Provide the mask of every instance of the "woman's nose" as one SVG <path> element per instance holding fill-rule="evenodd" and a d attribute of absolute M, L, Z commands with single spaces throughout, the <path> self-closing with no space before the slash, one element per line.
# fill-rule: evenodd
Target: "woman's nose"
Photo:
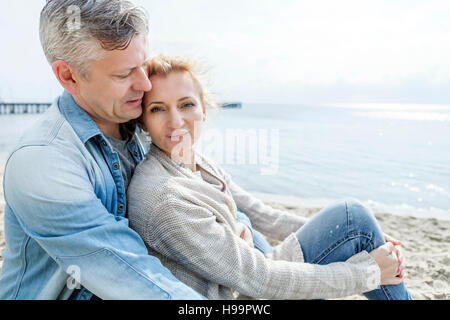
<path fill-rule="evenodd" d="M 174 129 L 176 129 L 182 127 L 184 124 L 184 120 L 182 115 L 175 107 L 170 113 L 170 126 Z"/>

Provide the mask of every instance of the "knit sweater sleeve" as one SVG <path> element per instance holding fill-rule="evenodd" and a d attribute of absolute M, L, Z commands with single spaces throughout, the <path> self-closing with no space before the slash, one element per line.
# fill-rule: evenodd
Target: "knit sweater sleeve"
<path fill-rule="evenodd" d="M 232 177 L 221 170 L 229 187 L 236 205 L 249 217 L 253 227 L 265 235 L 277 240 L 284 240 L 289 235 L 297 230 L 308 221 L 308 219 L 291 213 L 273 208 L 270 206 L 265 204 L 260 200 L 238 186 L 231 178 Z"/>
<path fill-rule="evenodd" d="M 219 220 L 207 206 L 198 205 L 188 196 L 173 190 L 168 190 L 162 194 L 151 197 L 158 200 L 148 202 L 145 198 L 141 198 L 139 214 L 142 219 L 140 223 L 141 227 L 139 232 L 148 246 L 207 280 L 233 289 L 242 294 L 250 297 L 268 299 L 307 299 L 340 297 L 372 290 L 378 285 L 379 271 L 374 260 L 365 251 L 351 258 L 347 262 L 333 263 L 325 266 L 287 261 L 277 261 L 269 259 L 257 250 L 252 248 L 236 234 L 228 224 Z"/>

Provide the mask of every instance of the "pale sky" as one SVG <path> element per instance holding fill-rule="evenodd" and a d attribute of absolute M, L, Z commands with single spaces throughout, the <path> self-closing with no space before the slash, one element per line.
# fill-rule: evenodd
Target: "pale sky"
<path fill-rule="evenodd" d="M 211 90 L 224 100 L 236 100 L 248 103 L 290 103 L 299 104 L 322 103 L 399 103 L 450 104 L 450 1 L 446 0 L 313 0 L 231 0 L 223 1 L 201 0 L 134 0 L 148 10 L 150 21 L 150 45 L 154 54 L 164 52 L 191 57 L 200 61 L 209 70 L 208 77 Z M 0 98 L 10 101 L 52 101 L 61 91 L 41 50 L 38 33 L 39 14 L 46 0 L 3 1 L 0 13 L 0 33 L 3 45 L 0 51 Z"/>

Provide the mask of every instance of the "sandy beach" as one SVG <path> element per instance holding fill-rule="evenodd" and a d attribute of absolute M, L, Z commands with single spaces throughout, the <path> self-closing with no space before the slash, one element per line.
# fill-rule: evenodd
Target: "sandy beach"
<path fill-rule="evenodd" d="M 384 232 L 403 242 L 403 251 L 407 265 L 407 278 L 404 280 L 414 299 L 437 299 L 441 300 L 450 299 L 450 221 L 440 220 L 432 218 L 428 219 L 392 215 L 380 212 L 374 212 Z M 298 215 L 309 217 L 313 215 L 321 209 L 320 207 L 302 205 L 300 201 L 295 201 L 285 198 L 264 196 L 266 203 L 274 207 L 285 210 Z M 4 208 L 3 185 L 2 181 L 3 175 L 3 165 L 0 169 L 0 248 L 2 252 L 5 246 L 4 233 Z M 365 296 L 356 295 L 344 298 L 354 300 L 365 299 Z M 0 254 L 0 271 L 3 259 Z"/>

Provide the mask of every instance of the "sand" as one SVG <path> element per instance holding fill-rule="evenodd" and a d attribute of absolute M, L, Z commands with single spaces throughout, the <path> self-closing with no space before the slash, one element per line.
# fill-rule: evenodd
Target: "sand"
<path fill-rule="evenodd" d="M 405 283 L 414 299 L 437 300 L 450 299 L 450 221 L 434 219 L 434 218 L 427 219 L 405 216 L 400 216 L 378 212 L 374 213 L 384 232 L 403 242 L 402 249 L 407 263 L 407 276 Z M 322 208 L 316 206 L 303 206 L 300 201 L 292 201 L 292 198 L 284 198 L 277 196 L 271 197 L 267 195 L 263 198 L 266 203 L 274 207 L 288 211 L 294 214 L 309 217 L 313 215 Z M 4 208 L 3 185 L 2 181 L 3 175 L 3 167 L 0 167 L 0 250 L 3 251 L 5 245 L 4 234 Z M 364 296 L 357 295 L 343 298 L 353 300 L 365 299 Z M 0 254 L 0 271 L 3 258 Z"/>
<path fill-rule="evenodd" d="M 450 299 L 450 221 L 446 220 L 440 220 L 432 218 L 428 219 L 419 218 L 408 216 L 400 216 L 378 212 L 374 212 L 383 232 L 398 240 L 402 241 L 401 249 L 406 260 L 406 270 L 407 276 L 405 283 L 413 298 L 423 300 L 446 300 Z M 264 201 L 269 205 L 301 216 L 310 217 L 319 211 L 322 207 L 301 206 L 298 201 L 284 200 L 280 200 L 280 196 L 275 201 Z M 344 298 L 354 300 L 366 299 L 364 296 L 357 295 Z"/>

